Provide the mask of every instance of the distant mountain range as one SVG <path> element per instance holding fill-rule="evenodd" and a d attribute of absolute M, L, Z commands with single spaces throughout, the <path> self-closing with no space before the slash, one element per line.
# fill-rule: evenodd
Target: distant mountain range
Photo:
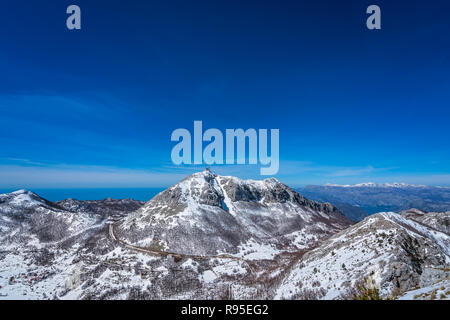
<path fill-rule="evenodd" d="M 424 185 L 418 185 L 402 183 L 384 183 L 380 184 L 371 182 L 366 182 L 368 183 L 363 183 L 351 185 L 327 184 L 324 185 L 326 186 L 335 187 L 356 188 L 366 187 L 377 188 L 424 188 L 428 186 Z"/>
<path fill-rule="evenodd" d="M 354 185 L 310 185 L 298 190 L 302 194 L 306 197 L 316 201 L 329 202 L 337 206 L 346 216 L 358 222 L 364 218 L 364 211 L 370 214 L 386 211 L 400 212 L 411 208 L 415 208 L 426 211 L 450 211 L 450 188 L 446 187 L 441 187 L 418 185 L 411 185 L 400 183 L 386 184 L 365 183 Z"/>
<path fill-rule="evenodd" d="M 450 289 L 450 212 L 427 213 L 419 210 L 409 210 L 402 213 L 378 213 L 355 225 L 333 205 L 309 200 L 274 178 L 259 181 L 220 176 L 207 170 L 192 175 L 144 203 L 132 199 L 85 201 L 69 199 L 53 203 L 30 191 L 21 190 L 0 196 L 0 299 L 338 299 L 367 298 L 368 292 L 382 298 L 410 297 L 419 287 L 422 294 L 442 287 Z"/>

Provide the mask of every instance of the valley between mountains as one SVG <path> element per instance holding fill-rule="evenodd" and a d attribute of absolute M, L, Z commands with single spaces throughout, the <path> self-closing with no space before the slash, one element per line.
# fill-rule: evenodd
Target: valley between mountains
<path fill-rule="evenodd" d="M 412 209 L 400 213 L 388 212 L 376 213 L 357 223 L 346 217 L 333 205 L 310 200 L 274 178 L 259 181 L 219 175 L 206 170 L 187 177 L 145 203 L 131 199 L 79 201 L 74 199 L 51 202 L 30 191 L 21 190 L 0 196 L 0 299 L 328 299 L 380 298 L 399 299 L 450 299 L 450 212 L 428 212 Z"/>

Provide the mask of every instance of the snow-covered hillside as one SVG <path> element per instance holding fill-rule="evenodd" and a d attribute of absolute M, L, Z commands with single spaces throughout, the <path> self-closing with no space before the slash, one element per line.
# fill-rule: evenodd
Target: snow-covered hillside
<path fill-rule="evenodd" d="M 429 213 L 411 209 L 401 214 L 378 213 L 353 226 L 333 205 L 308 200 L 276 179 L 257 181 L 220 176 L 206 170 L 188 177 L 144 204 L 130 199 L 116 200 L 79 201 L 72 199 L 52 203 L 31 192 L 22 190 L 0 196 L 0 299 L 284 299 L 330 299 L 353 298 L 353 294 L 359 295 L 361 286 L 372 286 L 384 297 L 398 296 L 403 298 L 413 296 L 429 297 L 419 288 L 428 288 L 440 296 L 445 295 L 450 269 L 450 246 L 448 230 L 449 213 Z"/>
<path fill-rule="evenodd" d="M 73 237 L 88 228 L 96 224 L 99 221 L 93 215 L 85 214 L 80 214 L 76 212 L 68 212 L 61 207 L 42 198 L 32 192 L 24 190 L 20 190 L 12 193 L 0 195 L 0 240 L 4 249 L 6 245 L 16 246 L 27 242 L 42 243 L 52 243 Z"/>
<path fill-rule="evenodd" d="M 357 287 L 368 282 L 379 290 L 381 296 L 392 297 L 411 289 L 429 285 L 446 278 L 450 275 L 450 239 L 449 235 L 413 221 L 399 214 L 387 212 L 376 214 L 326 240 L 322 245 L 306 254 L 292 269 L 289 275 L 282 282 L 277 291 L 276 297 L 282 299 L 300 299 L 306 297 L 313 297 L 319 299 L 333 299 L 352 298 L 354 294 L 358 296 Z M 443 213 L 441 219 L 448 215 Z"/>

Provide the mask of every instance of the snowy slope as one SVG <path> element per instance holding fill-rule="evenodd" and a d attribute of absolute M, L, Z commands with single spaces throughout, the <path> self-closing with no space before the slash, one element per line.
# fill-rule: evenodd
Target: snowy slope
<path fill-rule="evenodd" d="M 333 299 L 352 298 L 358 284 L 364 283 L 368 279 L 373 282 L 383 296 L 393 296 L 419 286 L 427 285 L 448 276 L 448 269 L 450 262 L 450 237 L 444 233 L 434 230 L 395 213 L 380 213 L 374 215 L 326 240 L 322 245 L 306 254 L 292 269 L 290 273 L 282 282 L 277 290 L 276 299 L 301 299 L 307 297 L 313 297 L 319 299 Z"/>
<path fill-rule="evenodd" d="M 100 229 L 104 227 L 106 220 L 89 213 L 67 211 L 58 205 L 40 197 L 31 191 L 20 190 L 15 192 L 0 195 L 0 294 L 2 299 L 42 299 L 55 298 L 56 292 L 64 290 L 64 283 L 77 251 L 84 245 L 89 237 Z"/>
<path fill-rule="evenodd" d="M 401 300 L 450 300 L 450 280 L 443 280 L 431 285 L 427 286 L 417 289 L 412 290 L 407 292 L 398 299 Z"/>
<path fill-rule="evenodd" d="M 415 221 L 430 228 L 437 230 L 450 235 L 450 211 L 444 212 L 426 212 L 421 210 L 415 209 L 405 210 L 401 213 L 404 217 Z"/>
<path fill-rule="evenodd" d="M 94 216 L 86 214 L 82 214 L 67 211 L 53 203 L 40 197 L 32 192 L 24 190 L 20 190 L 12 193 L 0 195 L 0 238 L 3 248 L 7 244 L 15 245 L 29 241 L 36 241 L 40 243 L 50 243 L 64 240 L 78 234 L 84 230 L 89 228 L 98 222 Z"/>

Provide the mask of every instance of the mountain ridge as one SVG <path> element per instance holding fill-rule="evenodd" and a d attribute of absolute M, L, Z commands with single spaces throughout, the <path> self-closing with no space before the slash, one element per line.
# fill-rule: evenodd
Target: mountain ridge
<path fill-rule="evenodd" d="M 371 216 L 356 224 L 350 221 L 333 205 L 309 200 L 276 179 L 244 180 L 234 177 L 217 175 L 209 171 L 202 171 L 186 178 L 144 203 L 128 199 L 118 200 L 110 199 L 87 201 L 68 199 L 52 203 L 31 192 L 22 190 L 0 196 L 0 294 L 10 299 L 265 299 L 351 299 L 368 278 L 383 297 L 399 297 L 420 287 L 434 288 L 439 282 L 445 285 L 450 263 L 449 212 L 427 212 L 412 208 L 401 213 L 381 213 Z"/>

